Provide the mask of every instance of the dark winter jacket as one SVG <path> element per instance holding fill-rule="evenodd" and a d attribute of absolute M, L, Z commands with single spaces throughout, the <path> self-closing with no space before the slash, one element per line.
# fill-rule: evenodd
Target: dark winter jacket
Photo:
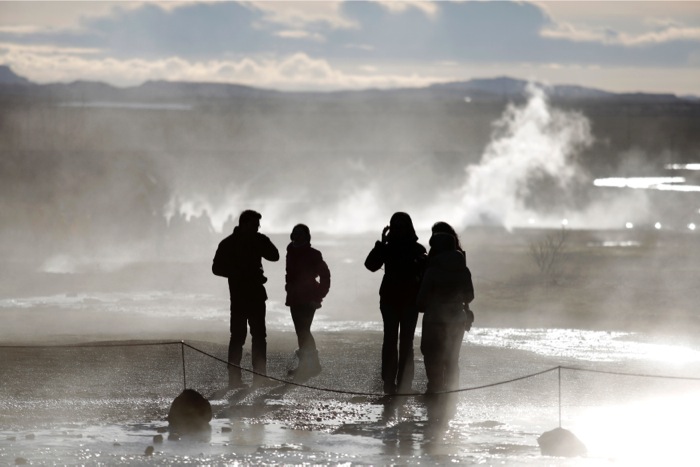
<path fill-rule="evenodd" d="M 379 292 L 381 303 L 401 305 L 414 305 L 425 266 L 426 256 L 426 249 L 414 239 L 391 239 L 385 243 L 378 241 L 367 257 L 364 264 L 367 269 L 374 272 L 384 266 L 384 274 Z"/>
<path fill-rule="evenodd" d="M 421 284 L 417 300 L 419 311 L 425 313 L 423 323 L 440 323 L 444 324 L 457 323 L 464 323 L 468 321 L 467 309 L 469 304 L 474 298 L 474 291 L 470 272 L 466 265 L 464 256 L 460 251 L 453 250 L 440 253 L 430 259 Z"/>
<path fill-rule="evenodd" d="M 286 306 L 304 305 L 312 303 L 320 305 L 322 300 L 328 293 L 330 286 L 330 271 L 320 252 L 309 245 L 297 246 L 292 242 L 287 246 L 286 265 Z"/>
<path fill-rule="evenodd" d="M 240 227 L 236 227 L 231 235 L 222 240 L 217 249 L 212 268 L 214 274 L 228 277 L 230 289 L 245 291 L 248 287 L 262 286 L 267 280 L 263 272 L 262 262 L 263 258 L 269 261 L 277 261 L 280 257 L 278 250 L 268 237 L 259 232 L 245 233 L 241 231 Z"/>

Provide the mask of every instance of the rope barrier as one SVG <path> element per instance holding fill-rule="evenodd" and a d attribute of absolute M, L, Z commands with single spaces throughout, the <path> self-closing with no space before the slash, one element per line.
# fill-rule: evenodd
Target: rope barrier
<path fill-rule="evenodd" d="M 197 352 L 226 365 L 235 367 L 252 374 L 285 384 L 325 392 L 361 396 L 386 396 L 382 393 L 354 391 L 314 386 L 279 378 L 234 364 L 196 347 L 184 341 L 142 342 L 108 343 L 66 344 L 44 345 L 0 345 L 0 349 L 75 348 L 101 348 L 151 346 L 180 345 L 181 349 L 183 380 L 183 387 L 187 389 L 185 347 Z M 434 394 L 449 394 L 473 391 L 504 385 L 539 376 L 554 371 L 558 371 L 559 421 L 561 427 L 561 370 L 586 372 L 619 376 L 666 379 L 693 381 L 700 381 L 700 377 L 692 377 L 645 374 L 591 369 L 560 365 L 533 373 L 505 380 L 487 384 L 451 390 L 435 392 Z M 410 397 L 421 396 L 416 393 L 396 393 L 391 396 L 403 396 Z"/>
<path fill-rule="evenodd" d="M 534 377 L 557 370 L 560 367 L 555 367 L 547 369 L 538 372 L 518 377 L 511 379 L 483 385 L 445 391 L 436 392 L 432 394 L 447 394 L 472 391 L 489 388 L 503 385 Z"/>
<path fill-rule="evenodd" d="M 620 376 L 637 377 L 648 378 L 671 379 L 677 380 L 696 381 L 700 381 L 700 377 L 688 377 L 678 376 L 660 375 L 656 375 L 636 373 L 618 372 L 614 371 L 598 370 L 574 367 L 564 366 L 558 367 L 565 370 L 575 371 L 605 374 Z"/>
<path fill-rule="evenodd" d="M 352 395 L 369 396 L 382 396 L 385 394 L 350 391 L 307 385 L 292 381 L 278 378 L 265 374 L 231 363 L 195 347 L 183 341 L 182 345 L 222 363 L 262 377 L 282 383 L 310 389 L 328 392 Z M 413 394 L 394 394 L 397 395 L 415 395 Z"/>
<path fill-rule="evenodd" d="M 185 345 L 184 341 L 180 341 L 181 347 L 182 368 L 183 374 L 183 391 L 187 389 L 186 371 L 185 352 Z"/>
<path fill-rule="evenodd" d="M 74 344 L 56 344 L 34 345 L 0 345 L 0 349 L 21 349 L 25 348 L 29 349 L 34 348 L 34 349 L 51 348 L 74 348 L 119 347 L 155 346 L 166 345 L 180 345 L 184 341 L 161 341 L 159 342 L 135 342 L 113 343 L 96 343 Z"/>

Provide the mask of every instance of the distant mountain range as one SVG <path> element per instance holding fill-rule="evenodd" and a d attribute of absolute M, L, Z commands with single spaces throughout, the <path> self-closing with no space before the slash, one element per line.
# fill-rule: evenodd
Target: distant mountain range
<path fill-rule="evenodd" d="M 364 98 L 375 97 L 379 95 L 388 96 L 439 99 L 468 99 L 472 101 L 487 101 L 525 98 L 529 81 L 505 77 L 501 77 L 435 84 L 421 88 L 375 89 L 352 91 L 310 92 L 286 92 L 235 84 L 194 82 L 148 81 L 139 86 L 120 88 L 101 82 L 79 81 L 64 83 L 36 84 L 17 74 L 7 65 L 0 65 L 0 96 L 42 98 L 63 102 L 128 101 L 149 102 L 185 102 L 193 100 L 221 100 L 241 98 L 295 98 L 324 97 Z M 655 102 L 700 101 L 698 96 L 678 96 L 674 94 L 639 93 L 616 93 L 574 85 L 545 85 L 550 98 L 561 100 L 617 100 L 647 102 Z"/>

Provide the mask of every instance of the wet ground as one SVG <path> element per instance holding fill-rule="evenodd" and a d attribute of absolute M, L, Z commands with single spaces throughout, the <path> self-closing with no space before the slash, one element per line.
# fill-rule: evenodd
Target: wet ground
<path fill-rule="evenodd" d="M 700 382 L 684 378 L 700 377 L 697 265 L 696 237 L 654 234 L 651 239 L 628 232 L 576 232 L 557 283 L 546 282 L 532 261 L 529 246 L 547 232 L 528 231 L 517 235 L 473 232 L 463 238 L 477 290 L 475 327 L 465 338 L 461 356 L 460 387 L 467 390 L 435 402 L 420 396 L 426 385 L 417 329 L 415 396 L 383 398 L 380 377 L 381 328 L 377 294 L 382 275 L 368 273 L 361 264 L 375 237 L 341 238 L 318 243 L 333 272 L 333 286 L 313 324 L 324 371 L 301 387 L 277 382 L 268 387 L 225 391 L 225 365 L 198 350 L 224 360 L 228 336 L 228 307 L 226 283 L 210 275 L 210 260 L 190 263 L 135 263 L 117 271 L 50 274 L 14 264 L 0 268 L 0 465 L 112 465 L 354 464 L 359 465 L 616 465 L 695 465 L 695 423 L 700 417 Z M 265 265 L 268 282 L 269 374 L 281 380 L 294 364 L 295 336 L 283 296 L 284 264 Z M 171 402 L 187 386 L 208 397 L 215 411 L 210 431 L 194 436 L 172 437 L 165 422 Z M 536 437 L 560 424 L 582 439 L 589 453 L 583 460 L 541 457 Z M 553 369 L 540 375 L 497 386 L 481 387 Z M 100 347 L 54 347 L 87 342 L 100 343 Z M 13 345 L 52 344 L 48 347 L 7 347 Z M 199 350 L 181 346 L 180 338 Z M 615 239 L 615 247 L 600 246 Z"/>
<path fill-rule="evenodd" d="M 181 344 L 145 345 L 151 342 L 118 342 L 137 345 L 123 347 L 41 348 L 2 348 L 0 416 L 0 463 L 8 465 L 25 459 L 33 465 L 152 465 L 305 464 L 416 465 L 421 464 L 510 465 L 642 465 L 636 443 L 621 435 L 634 428 L 624 422 L 637 410 L 655 410 L 663 415 L 633 421 L 650 438 L 667 441 L 662 452 L 681 451 L 683 438 L 679 420 L 692 416 L 700 396 L 700 382 L 556 370 L 511 383 L 428 400 L 424 396 L 382 397 L 378 363 L 382 334 L 376 331 L 358 332 L 318 332 L 324 373 L 305 382 L 313 388 L 274 383 L 268 387 L 225 391 L 225 367 L 215 359 Z M 561 365 L 615 372 L 681 375 L 700 374 L 700 359 L 693 349 L 671 343 L 647 342 L 632 334 L 610 335 L 604 360 L 600 351 L 584 357 L 603 340 L 593 332 L 571 331 L 562 335 L 580 352 L 568 356 L 556 348 L 563 336 L 552 336 L 550 331 L 484 329 L 469 335 L 462 351 L 460 388 L 471 388 L 512 379 Z M 209 397 L 214 413 L 209 432 L 176 436 L 169 432 L 166 419 L 170 404 L 185 385 Z M 590 449 L 587 459 L 557 459 L 541 456 L 536 437 L 559 425 L 559 377 L 561 376 L 561 425 L 575 432 Z M 286 370 L 293 365 L 294 340 L 287 332 L 270 333 L 269 373 L 279 379 L 286 379 Z M 187 341 L 195 348 L 222 359 L 226 352 L 225 341 Z M 683 363 L 650 357 L 662 349 L 690 352 Z M 418 394 L 426 388 L 421 358 L 417 354 L 414 388 Z M 641 459 L 658 461 L 660 453 L 646 451 Z M 682 465 L 686 458 L 680 453 L 673 465 Z M 675 423 L 676 432 L 672 440 L 668 434 Z M 615 435 L 620 443 L 608 442 Z M 529 347 L 549 350 L 533 352 Z"/>

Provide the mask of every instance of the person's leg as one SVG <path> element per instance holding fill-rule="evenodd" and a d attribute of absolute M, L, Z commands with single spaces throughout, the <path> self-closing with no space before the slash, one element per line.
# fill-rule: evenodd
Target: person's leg
<path fill-rule="evenodd" d="M 421 343 L 420 347 L 423 355 L 426 374 L 428 382 L 427 386 L 426 393 L 433 393 L 441 390 L 442 378 L 442 367 L 440 364 L 439 356 L 440 350 L 439 351 L 440 339 L 439 330 L 436 325 L 428 323 L 423 323 L 422 330 Z"/>
<path fill-rule="evenodd" d="M 444 365 L 445 385 L 446 389 L 450 390 L 457 389 L 459 385 L 459 359 L 465 328 L 460 324 L 452 326 L 447 326 L 446 331 Z"/>
<path fill-rule="evenodd" d="M 267 374 L 266 365 L 266 351 L 267 347 L 266 338 L 266 325 L 265 321 L 266 313 L 266 304 L 264 300 L 257 300 L 250 303 L 248 309 L 248 321 L 250 326 L 251 338 L 251 349 L 253 370 L 262 374 Z M 260 376 L 254 375 L 254 381 L 262 381 Z"/>
<path fill-rule="evenodd" d="M 316 308 L 311 305 L 296 306 L 290 307 L 292 318 L 297 336 L 299 349 L 303 350 L 307 349 L 316 350 L 316 344 L 310 330 L 313 320 Z"/>
<path fill-rule="evenodd" d="M 383 334 L 382 357 L 381 375 L 384 382 L 384 388 L 385 392 L 395 392 L 396 388 L 396 381 L 398 365 L 398 350 L 397 350 L 399 334 L 399 316 L 396 310 L 396 307 L 385 304 L 380 304 L 380 308 L 383 321 Z"/>
<path fill-rule="evenodd" d="M 428 354 L 424 359 L 426 376 L 428 377 L 428 389 L 426 392 L 438 392 L 446 390 L 445 381 L 445 356 L 446 350 L 445 346 L 448 326 L 441 323 L 431 323 L 429 324 L 423 324 L 423 336 L 428 336 L 421 339 L 421 351 L 425 350 Z"/>
<path fill-rule="evenodd" d="M 316 309 L 314 305 L 308 304 L 309 305 L 295 306 L 290 308 L 297 335 L 299 346 L 297 353 L 299 360 L 299 366 L 289 373 L 301 377 L 308 377 L 317 375 L 321 370 L 318 354 L 315 341 L 310 331 L 310 329 Z"/>
<path fill-rule="evenodd" d="M 418 312 L 415 306 L 408 306 L 400 310 L 400 335 L 398 365 L 398 382 L 400 390 L 407 391 L 411 389 L 414 376 L 414 350 L 413 345 L 414 337 L 418 316 Z"/>
<path fill-rule="evenodd" d="M 242 351 L 247 335 L 247 321 L 245 312 L 242 304 L 233 300 L 231 301 L 230 338 L 228 352 L 228 362 L 238 366 L 228 366 L 229 384 L 230 387 L 239 387 L 242 383 L 242 379 L 240 366 L 242 358 Z"/>

